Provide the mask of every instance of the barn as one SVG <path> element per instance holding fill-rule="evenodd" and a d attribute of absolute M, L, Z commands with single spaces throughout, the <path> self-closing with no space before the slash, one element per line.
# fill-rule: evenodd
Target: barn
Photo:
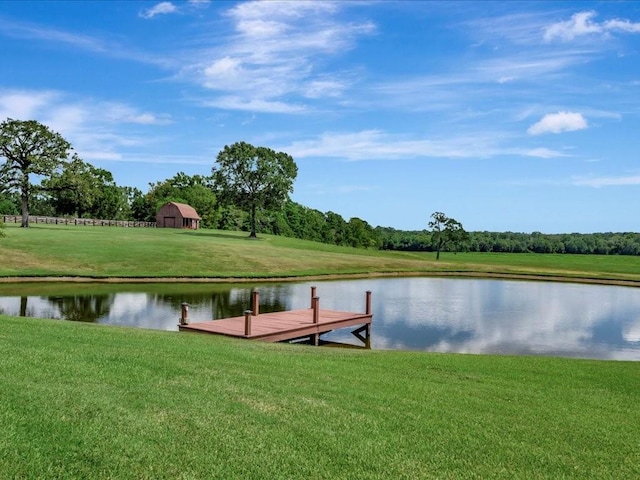
<path fill-rule="evenodd" d="M 168 202 L 160 208 L 156 216 L 157 228 L 176 228 L 199 229 L 201 218 L 193 207 L 189 205 L 175 202 Z"/>

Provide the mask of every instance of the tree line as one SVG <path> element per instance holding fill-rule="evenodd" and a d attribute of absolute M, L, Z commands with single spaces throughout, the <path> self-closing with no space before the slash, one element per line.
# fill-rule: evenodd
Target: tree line
<path fill-rule="evenodd" d="M 111 172 L 94 166 L 82 160 L 63 137 L 38 122 L 8 119 L 0 124 L 0 157 L 6 160 L 0 166 L 0 214 L 22 215 L 22 226 L 28 226 L 28 215 L 87 218 L 153 222 L 160 207 L 168 201 L 190 204 L 202 218 L 202 228 L 248 231 L 253 238 L 258 233 L 274 234 L 344 246 L 389 250 L 435 252 L 438 259 L 441 252 L 471 251 L 475 252 L 552 253 L 640 255 L 640 233 L 557 234 L 498 232 L 466 232 L 461 223 L 441 212 L 433 212 L 427 225 L 429 229 L 418 231 L 403 231 L 388 227 L 373 227 L 364 220 L 356 217 L 346 220 L 334 211 L 323 212 L 293 202 L 290 197 L 298 168 L 290 155 L 241 142 L 225 147 L 214 160 L 210 175 L 188 175 L 179 171 L 174 177 L 151 184 L 145 194 L 139 188 L 117 185 Z"/>
<path fill-rule="evenodd" d="M 477 231 L 467 233 L 468 237 L 461 244 L 447 246 L 444 251 L 496 252 L 505 253 L 534 253 L 640 255 L 640 234 L 631 232 L 623 233 L 598 233 L 586 234 L 580 233 L 558 234 L 546 234 L 539 232 L 526 233 Z M 432 237 L 432 232 L 427 230 L 417 231 L 405 231 L 388 228 L 376 227 L 381 240 L 381 248 L 387 250 L 412 251 L 422 251 L 429 252 L 436 251 Z"/>

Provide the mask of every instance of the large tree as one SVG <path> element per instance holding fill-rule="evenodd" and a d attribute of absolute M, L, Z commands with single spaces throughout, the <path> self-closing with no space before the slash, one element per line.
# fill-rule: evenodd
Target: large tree
<path fill-rule="evenodd" d="M 6 161 L 0 168 L 0 185 L 6 190 L 19 192 L 21 197 L 22 227 L 28 227 L 29 205 L 29 200 L 32 190 L 37 190 L 37 186 L 32 183 L 38 176 L 49 177 L 64 163 L 68 156 L 71 146 L 60 134 L 52 131 L 46 126 L 34 120 L 22 121 L 8 118 L 0 126 L 0 157 L 4 157 Z"/>
<path fill-rule="evenodd" d="M 214 184 L 220 201 L 233 204 L 250 212 L 250 238 L 256 238 L 256 211 L 263 209 L 269 209 L 282 206 L 293 189 L 293 183 L 297 175 L 297 166 L 291 156 L 283 152 L 277 152 L 265 147 L 255 147 L 245 142 L 238 142 L 230 146 L 226 146 L 218 155 L 216 161 L 217 165 L 213 169 Z"/>
<path fill-rule="evenodd" d="M 461 223 L 454 219 L 446 216 L 443 212 L 434 212 L 431 216 L 431 220 L 428 225 L 432 230 L 432 241 L 435 246 L 437 253 L 436 260 L 439 260 L 441 250 L 450 244 L 457 246 L 463 242 L 468 238 L 468 234 L 463 228 Z"/>

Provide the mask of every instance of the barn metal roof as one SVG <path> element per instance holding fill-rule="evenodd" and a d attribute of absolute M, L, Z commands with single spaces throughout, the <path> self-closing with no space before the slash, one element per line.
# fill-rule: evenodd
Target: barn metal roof
<path fill-rule="evenodd" d="M 200 219 L 202 218 L 198 214 L 194 208 L 189 205 L 175 202 L 168 202 L 168 204 L 174 205 L 179 211 L 183 218 Z"/>

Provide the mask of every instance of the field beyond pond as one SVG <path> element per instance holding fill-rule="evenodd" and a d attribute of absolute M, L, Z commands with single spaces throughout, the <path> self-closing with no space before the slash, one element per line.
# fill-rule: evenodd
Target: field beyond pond
<path fill-rule="evenodd" d="M 3 394 L 0 415 L 0 470 L 2 478 L 149 478 L 158 479 L 233 478 L 343 479 L 489 478 L 520 479 L 595 478 L 640 478 L 640 409 L 640 363 L 591 361 L 536 357 L 452 355 L 322 348 L 241 341 L 219 337 L 0 316 L 0 390 Z"/>
<path fill-rule="evenodd" d="M 249 239 L 246 232 L 75 226 L 34 224 L 26 230 L 10 223 L 5 229 L 6 236 L 0 239 L 0 277 L 76 277 L 99 278 L 146 278 L 158 280 L 176 278 L 237 279 L 261 279 L 340 275 L 411 274 L 456 274 L 552 276 L 601 281 L 622 280 L 640 283 L 640 257 L 630 256 L 537 254 L 443 253 L 440 261 L 435 261 L 435 254 L 379 251 L 341 247 L 271 235 L 262 235 L 256 240 Z"/>

